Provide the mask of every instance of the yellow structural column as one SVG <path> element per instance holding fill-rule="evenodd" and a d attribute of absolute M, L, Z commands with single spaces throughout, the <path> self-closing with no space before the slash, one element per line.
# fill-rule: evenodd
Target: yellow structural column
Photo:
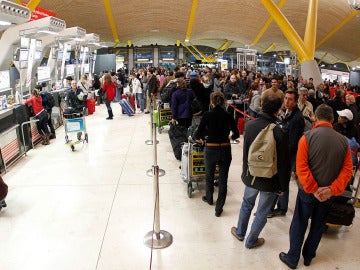
<path fill-rule="evenodd" d="M 187 43 L 190 39 L 193 27 L 193 25 L 195 18 L 196 13 L 198 4 L 198 0 L 193 0 L 191 9 L 189 18 L 187 30 L 185 40 Z"/>
<path fill-rule="evenodd" d="M 265 23 L 261 30 L 260 30 L 258 34 L 253 41 L 250 46 L 253 46 L 257 44 L 260 39 L 266 31 L 271 24 L 273 20 L 273 19 L 270 15 L 270 17 Z M 281 9 L 284 5 L 287 0 L 281 0 L 278 5 L 279 9 Z"/>
<path fill-rule="evenodd" d="M 120 43 L 119 39 L 115 22 L 113 15 L 111 6 L 109 0 L 103 0 L 105 8 L 108 18 L 108 19 L 113 36 L 115 43 L 116 43 L 115 46 Z"/>
<path fill-rule="evenodd" d="M 303 41 L 299 35 L 295 30 L 287 19 L 282 13 L 280 10 L 272 0 L 261 0 L 261 1 L 264 6 L 268 11 L 278 25 L 282 32 L 297 54 L 300 61 L 304 61 L 312 59 L 309 55 L 308 51 Z"/>
<path fill-rule="evenodd" d="M 311 58 L 306 60 L 313 60 L 315 55 L 316 35 L 317 22 L 317 18 L 318 0 L 310 0 L 309 3 L 306 25 L 304 38 L 304 42 L 308 52 L 308 57 Z"/>

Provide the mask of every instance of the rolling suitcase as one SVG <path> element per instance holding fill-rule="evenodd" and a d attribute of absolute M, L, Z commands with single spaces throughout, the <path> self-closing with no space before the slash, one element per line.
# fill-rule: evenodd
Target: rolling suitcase
<path fill-rule="evenodd" d="M 135 96 L 136 95 L 132 94 L 128 97 L 129 104 L 130 104 L 134 111 L 136 111 L 135 104 Z"/>
<path fill-rule="evenodd" d="M 238 120 L 237 127 L 241 135 L 242 134 L 243 134 L 245 126 L 245 119 L 242 117 L 238 118 Z"/>
<path fill-rule="evenodd" d="M 119 103 L 122 108 L 123 112 L 125 112 L 128 116 L 132 116 L 134 114 L 134 110 L 130 104 L 126 99 L 121 99 Z"/>
<path fill-rule="evenodd" d="M 88 114 L 93 114 L 95 111 L 95 100 L 93 99 L 87 99 L 87 102 Z"/>

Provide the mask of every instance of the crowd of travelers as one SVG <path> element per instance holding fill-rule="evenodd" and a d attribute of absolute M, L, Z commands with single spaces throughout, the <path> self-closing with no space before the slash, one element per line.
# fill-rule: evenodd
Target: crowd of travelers
<path fill-rule="evenodd" d="M 187 128 L 196 125 L 196 130 L 193 135 L 195 140 L 204 146 L 206 192 L 202 199 L 206 204 L 213 205 L 214 186 L 218 185 L 219 189 L 215 210 L 215 217 L 221 217 L 226 200 L 228 175 L 232 158 L 230 142 L 238 139 L 242 133 L 237 126 L 232 107 L 226 104 L 238 100 L 247 105 L 241 113 L 251 118 L 245 126 L 243 152 L 243 168 L 241 177 L 245 187 L 237 225 L 231 228 L 231 233 L 238 241 L 244 241 L 246 249 L 260 248 L 265 242 L 265 238 L 259 237 L 269 218 L 286 216 L 289 204 L 289 184 L 292 179 L 298 182 L 298 188 L 292 221 L 289 230 L 290 246 L 288 252 L 279 253 L 279 259 L 293 270 L 297 267 L 301 254 L 305 266 L 309 266 L 316 255 L 316 251 L 326 228 L 326 221 L 334 196 L 341 195 L 348 186 L 358 162 L 357 154 L 360 147 L 360 100 L 359 89 L 347 83 L 325 81 L 316 86 L 312 78 L 305 79 L 300 76 L 296 78 L 276 72 L 263 74 L 259 72 L 233 69 L 223 71 L 215 68 L 194 68 L 184 66 L 169 70 L 164 67 L 151 67 L 129 70 L 105 71 L 89 80 L 84 74 L 78 82 L 67 76 L 68 88 L 64 95 L 67 109 L 78 111 L 86 107 L 86 101 L 93 91 L 98 106 L 104 101 L 108 112 L 108 120 L 114 119 L 110 102 L 132 97 L 135 101 L 135 112 L 140 113 L 150 113 L 155 101 L 161 99 L 168 90 L 168 101 L 172 115 L 171 123 Z M 273 136 L 276 147 L 274 159 L 276 170 L 270 177 L 252 175 L 248 163 L 252 145 L 262 131 L 272 123 Z M 37 126 L 45 145 L 49 144 L 49 139 L 56 137 L 51 121 L 51 108 L 46 103 L 46 96 L 42 91 L 41 86 L 36 86 L 26 104 L 32 104 L 35 116 L 38 120 Z M 259 200 L 252 225 L 248 230 L 251 215 L 259 194 Z M 218 183 L 213 182 L 216 166 L 219 171 Z M 194 100 L 200 108 L 194 113 Z M 310 218 L 311 224 L 307 237 L 305 236 Z"/>
<path fill-rule="evenodd" d="M 232 161 L 230 140 L 236 140 L 240 135 L 231 108 L 226 101 L 239 100 L 246 104 L 243 111 L 254 118 L 245 125 L 242 181 L 246 184 L 237 225 L 231 228 L 232 235 L 240 241 L 245 241 L 245 247 L 250 249 L 259 247 L 265 243 L 265 239 L 259 236 L 269 218 L 286 216 L 289 202 L 289 184 L 291 179 L 297 180 L 299 186 L 294 213 L 290 228 L 290 247 L 287 253 L 283 252 L 279 253 L 279 259 L 289 267 L 295 270 L 302 254 L 306 266 L 311 264 L 326 226 L 326 218 L 330 210 L 333 197 L 342 194 L 353 174 L 353 165 L 357 165 L 357 157 L 353 158 L 354 150 L 356 155 L 360 144 L 359 125 L 360 99 L 356 96 L 358 90 L 347 83 L 325 81 L 315 86 L 312 78 L 304 79 L 300 76 L 296 78 L 275 72 L 272 74 L 233 69 L 224 71 L 208 68 L 196 69 L 185 67 L 177 67 L 173 72 L 162 67 L 134 69 L 131 71 L 132 77 L 143 81 L 146 108 L 145 113 L 149 111 L 149 105 L 154 96 L 160 96 L 170 85 L 172 89 L 170 103 L 172 114 L 172 123 L 176 122 L 186 127 L 190 127 L 199 114 L 195 116 L 192 109 L 193 99 L 200 103 L 201 109 L 198 131 L 194 133 L 194 138 L 205 147 L 206 195 L 201 199 L 211 206 L 213 202 L 215 165 L 219 164 L 219 191 L 215 209 L 215 216 L 220 218 L 226 200 L 228 172 Z M 276 143 L 278 172 L 270 179 L 249 175 L 248 160 L 249 149 L 256 136 L 270 123 L 275 123 L 274 134 Z M 254 220 L 248 231 L 250 217 L 258 195 L 260 196 Z M 307 225 L 310 219 L 312 224 L 306 239 Z M 357 147 L 348 147 L 351 139 Z M 337 145 L 332 149 L 328 149 L 330 145 Z M 149 84 L 155 85 L 150 91 Z M 155 84 L 149 81 L 156 78 Z"/>

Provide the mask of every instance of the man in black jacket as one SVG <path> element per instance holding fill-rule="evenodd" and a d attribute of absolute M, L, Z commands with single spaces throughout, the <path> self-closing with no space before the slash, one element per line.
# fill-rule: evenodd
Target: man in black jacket
<path fill-rule="evenodd" d="M 284 129 L 288 136 L 291 171 L 295 173 L 295 168 L 296 156 L 298 147 L 298 143 L 300 139 L 304 132 L 305 121 L 302 113 L 299 109 L 297 103 L 298 105 L 299 93 L 293 90 L 287 90 L 285 93 L 285 98 L 284 103 L 286 111 L 285 113 L 285 117 L 282 121 L 281 125 L 283 129 Z M 271 213 L 267 216 L 270 218 L 276 216 L 285 216 L 288 209 L 289 191 L 285 191 L 283 195 L 275 199 Z M 277 209 L 274 209 L 276 204 L 277 202 Z"/>
<path fill-rule="evenodd" d="M 259 113 L 259 117 L 254 120 L 247 123 L 245 127 L 246 132 L 244 137 L 243 156 L 243 163 L 242 180 L 246 186 L 244 191 L 243 202 L 241 206 L 237 227 L 232 227 L 231 232 L 238 240 L 243 241 L 245 237 L 251 213 L 258 195 L 260 192 L 260 197 L 254 221 L 245 243 L 245 247 L 250 249 L 260 246 L 265 242 L 264 238 L 258 238 L 267 221 L 267 215 L 269 214 L 271 206 L 277 194 L 281 195 L 288 190 L 290 174 L 289 151 L 289 145 L 287 136 L 280 127 L 276 126 L 273 130 L 274 136 L 276 142 L 277 164 L 277 168 L 278 172 L 271 178 L 254 177 L 249 173 L 248 164 L 248 155 L 250 146 L 262 129 L 271 123 L 275 123 L 277 119 L 276 116 L 282 104 L 282 99 L 275 94 L 269 94 L 264 97 L 262 108 L 262 112 Z"/>

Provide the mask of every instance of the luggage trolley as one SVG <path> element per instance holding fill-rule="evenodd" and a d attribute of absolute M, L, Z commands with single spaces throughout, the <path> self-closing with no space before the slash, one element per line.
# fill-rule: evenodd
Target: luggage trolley
<path fill-rule="evenodd" d="M 166 103 L 158 102 L 157 108 L 158 109 L 153 111 L 153 122 L 157 124 L 156 125 L 158 129 L 158 133 L 161 134 L 164 128 L 164 126 L 168 125 L 172 118 L 172 113 L 168 103 Z"/>
<path fill-rule="evenodd" d="M 183 180 L 187 183 L 187 193 L 189 198 L 191 198 L 192 193 L 195 189 L 193 184 L 196 184 L 197 189 L 199 189 L 199 182 L 203 181 L 206 175 L 205 170 L 204 150 L 204 146 L 200 145 L 194 141 L 189 135 L 188 142 L 183 144 L 182 150 L 181 165 L 181 176 Z M 218 166 L 215 172 L 215 177 L 219 176 L 218 175 Z"/>
<path fill-rule="evenodd" d="M 88 135 L 86 129 L 86 124 L 84 114 L 83 112 L 80 112 L 76 113 L 64 114 L 65 137 L 65 141 L 67 145 L 69 145 L 72 151 L 75 151 L 75 145 L 81 143 L 88 143 Z M 77 137 L 76 135 L 77 140 L 70 140 L 68 134 L 71 133 L 77 133 Z M 84 132 L 84 137 L 82 136 L 83 134 Z"/>

